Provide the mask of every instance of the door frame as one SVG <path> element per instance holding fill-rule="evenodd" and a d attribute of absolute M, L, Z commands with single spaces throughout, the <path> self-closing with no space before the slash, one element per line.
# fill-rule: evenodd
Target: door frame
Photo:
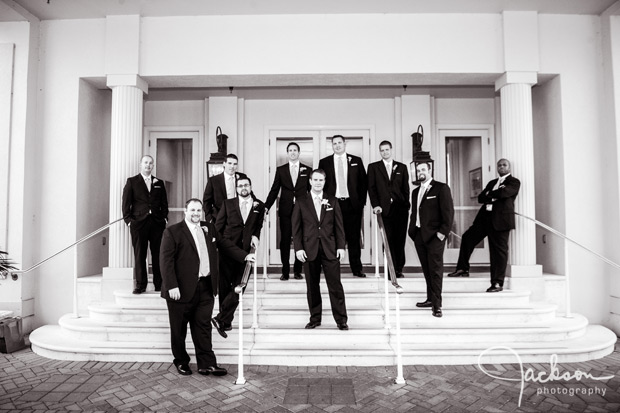
<path fill-rule="evenodd" d="M 447 137 L 481 137 L 481 151 L 482 177 L 483 185 L 494 177 L 494 172 L 493 166 L 495 162 L 495 135 L 494 131 L 495 127 L 493 124 L 437 124 L 435 127 L 435 134 L 436 138 L 433 144 L 434 152 L 437 154 L 435 171 L 438 181 L 447 182 L 445 158 L 446 156 L 445 143 Z M 475 249 L 470 259 L 471 264 L 489 264 L 488 241 L 485 237 L 483 249 Z M 458 260 L 459 249 L 455 248 L 446 248 L 444 256 L 444 260 L 446 264 L 455 264 Z"/>
<path fill-rule="evenodd" d="M 275 174 L 275 169 L 280 165 L 275 165 L 276 147 L 274 139 L 283 135 L 294 137 L 307 137 L 311 136 L 314 140 L 313 151 L 313 169 L 318 167 L 319 160 L 331 152 L 331 148 L 327 147 L 325 143 L 327 137 L 339 134 L 346 136 L 357 135 L 362 137 L 362 158 L 367 169 L 370 158 L 370 146 L 375 138 L 375 130 L 374 125 L 265 125 L 264 136 L 268 143 L 264 150 L 264 156 L 268 161 L 269 168 L 265 168 L 264 175 L 265 188 L 264 193 L 269 193 Z M 275 234 L 276 222 L 275 208 L 272 208 L 269 218 L 268 243 L 269 248 L 268 255 L 268 265 L 279 265 L 281 260 Z M 369 266 L 372 262 L 372 234 L 370 207 L 364 208 L 364 224 L 367 229 L 364 234 L 364 249 L 362 249 L 362 263 Z"/>

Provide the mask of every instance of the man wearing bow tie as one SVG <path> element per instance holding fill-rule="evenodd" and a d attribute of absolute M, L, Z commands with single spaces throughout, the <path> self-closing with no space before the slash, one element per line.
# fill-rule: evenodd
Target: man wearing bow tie
<path fill-rule="evenodd" d="M 215 227 L 222 237 L 244 251 L 250 253 L 252 247 L 258 248 L 260 234 L 263 224 L 265 206 L 261 201 L 252 197 L 252 190 L 250 177 L 238 178 L 236 190 L 238 197 L 230 199 L 224 201 L 216 219 Z M 234 289 L 241 281 L 245 266 L 245 262 L 232 260 L 226 250 L 221 250 L 219 264 L 219 313 L 211 320 L 221 337 L 227 338 L 227 331 L 231 330 L 235 312 L 240 298 Z M 255 261 L 255 254 L 249 254 L 245 261 Z"/>
<path fill-rule="evenodd" d="M 237 194 L 236 190 L 237 182 L 241 177 L 246 177 L 246 175 L 237 171 L 238 167 L 238 157 L 234 154 L 228 154 L 223 165 L 224 169 L 223 173 L 209 177 L 203 196 L 203 207 L 205 214 L 205 220 L 208 222 L 215 222 L 222 204 L 227 199 L 236 198 Z"/>
<path fill-rule="evenodd" d="M 409 198 L 410 193 L 408 168 L 405 164 L 392 160 L 392 144 L 386 140 L 380 143 L 379 148 L 382 160 L 369 164 L 368 171 L 368 191 L 373 213 L 382 215 L 384 225 L 397 278 L 405 277 L 402 272 L 405 263 L 405 246 L 407 230 L 408 214 L 410 205 Z"/>
<path fill-rule="evenodd" d="M 290 269 L 290 248 L 292 233 L 292 227 L 291 220 L 293 208 L 296 199 L 305 194 L 310 190 L 309 175 L 312 169 L 308 166 L 303 164 L 299 161 L 300 149 L 299 144 L 292 142 L 287 145 L 287 155 L 290 161 L 285 164 L 278 167 L 275 173 L 274 181 L 265 203 L 265 207 L 268 211 L 276 200 L 280 192 L 280 198 L 278 206 L 278 210 L 280 237 L 280 242 L 279 246 L 282 266 L 282 273 L 280 280 L 285 281 L 289 279 Z M 293 270 L 295 279 L 301 279 L 302 263 L 295 257 Z"/>
<path fill-rule="evenodd" d="M 171 348 L 174 358 L 174 365 L 180 375 L 192 375 L 189 365 L 190 357 L 186 350 L 187 325 L 189 324 L 195 350 L 198 373 L 204 375 L 222 376 L 227 374 L 226 369 L 217 366 L 216 357 L 212 349 L 212 329 L 210 321 L 214 305 L 214 293 L 217 287 L 218 262 L 217 247 L 233 260 L 241 262 L 254 258 L 228 240 L 222 238 L 211 223 L 201 222 L 202 204 L 199 199 L 192 198 L 185 203 L 184 220 L 167 228 L 163 235 L 160 257 L 163 281 L 161 296 L 166 299 L 169 317 Z"/>
<path fill-rule="evenodd" d="M 310 319 L 305 329 L 313 329 L 321 325 L 322 315 L 322 301 L 320 289 L 320 274 L 323 269 L 329 294 L 332 313 L 339 330 L 348 330 L 345 297 L 340 276 L 340 261 L 344 258 L 345 238 L 343 220 L 339 205 L 335 197 L 323 191 L 325 183 L 325 172 L 320 169 L 315 169 L 311 174 L 311 191 L 297 200 L 293 212 L 293 239 L 296 256 L 300 261 L 306 263 L 305 268 L 307 291 L 307 299 L 310 312 Z"/>
<path fill-rule="evenodd" d="M 363 212 L 367 196 L 367 175 L 361 158 L 350 154 L 346 153 L 346 142 L 343 135 L 334 135 L 332 141 L 333 155 L 324 158 L 319 161 L 318 168 L 323 170 L 326 175 L 324 192 L 337 198 L 343 216 L 346 241 L 349 254 L 349 264 L 354 276 L 362 278 L 367 276 L 362 272 L 361 251 L 361 231 Z"/>
<path fill-rule="evenodd" d="M 431 163 L 418 163 L 416 167 L 417 178 L 422 184 L 412 192 L 411 204 L 412 206 L 411 219 L 408 233 L 413 241 L 421 264 L 427 287 L 426 300 L 415 305 L 418 307 L 431 307 L 433 316 L 442 318 L 442 309 L 443 255 L 447 238 L 452 226 L 454 215 L 454 208 L 450 188 L 446 184 L 436 181 L 432 177 L 432 170 Z"/>
<path fill-rule="evenodd" d="M 140 167 L 141 171 L 138 175 L 128 178 L 122 192 L 122 212 L 125 223 L 129 225 L 134 253 L 134 264 L 133 273 L 134 287 L 133 294 L 145 293 L 148 282 L 147 265 L 147 250 L 149 243 L 152 258 L 153 282 L 156 291 L 160 291 L 162 282 L 159 261 L 160 246 L 163 232 L 166 226 L 168 214 L 168 202 L 164 182 L 151 174 L 154 164 L 153 157 L 146 155 L 141 158 Z"/>
<path fill-rule="evenodd" d="M 508 256 L 508 243 L 510 230 L 515 229 L 514 201 L 520 189 L 520 181 L 511 175 L 511 169 L 510 162 L 506 159 L 500 159 L 497 164 L 497 170 L 499 177 L 490 181 L 478 196 L 478 202 L 483 204 L 478 213 L 471 227 L 463 234 L 459 254 L 456 271 L 447 275 L 451 277 L 469 276 L 469 260 L 477 244 L 488 236 L 489 245 L 491 285 L 486 292 L 497 292 L 502 291 L 504 282 Z"/>

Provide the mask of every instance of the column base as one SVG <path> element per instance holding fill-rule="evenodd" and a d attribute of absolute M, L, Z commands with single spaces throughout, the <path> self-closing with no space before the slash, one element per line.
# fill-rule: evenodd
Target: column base
<path fill-rule="evenodd" d="M 542 277 L 543 272 L 542 269 L 542 265 L 508 265 L 506 273 L 508 277 L 518 278 L 535 277 Z"/>
<path fill-rule="evenodd" d="M 110 302 L 114 301 L 114 291 L 118 290 L 122 290 L 130 292 L 133 291 L 133 268 L 104 267 L 101 288 L 101 300 Z"/>

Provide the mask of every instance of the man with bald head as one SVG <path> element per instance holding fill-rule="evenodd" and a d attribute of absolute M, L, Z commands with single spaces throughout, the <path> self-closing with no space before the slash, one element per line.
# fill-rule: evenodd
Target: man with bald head
<path fill-rule="evenodd" d="M 500 159 L 497 164 L 497 170 L 499 177 L 490 181 L 478 196 L 478 202 L 483 204 L 478 213 L 471 227 L 463 234 L 456 271 L 447 275 L 451 277 L 469 277 L 469 259 L 477 244 L 487 237 L 489 244 L 491 286 L 486 292 L 498 292 L 503 290 L 504 280 L 508 257 L 508 243 L 510 230 L 515 229 L 514 201 L 520 189 L 520 181 L 511 175 L 511 165 L 507 159 Z"/>

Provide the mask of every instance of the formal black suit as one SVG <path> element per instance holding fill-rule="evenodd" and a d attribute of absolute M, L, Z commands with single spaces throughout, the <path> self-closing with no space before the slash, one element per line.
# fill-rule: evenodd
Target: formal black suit
<path fill-rule="evenodd" d="M 295 199 L 306 193 L 310 190 L 310 186 L 309 179 L 312 168 L 299 162 L 299 167 L 297 173 L 297 179 L 294 186 L 289 164 L 288 162 L 276 169 L 274 180 L 266 201 L 265 206 L 268 210 L 272 207 L 281 191 L 278 207 L 280 238 L 280 242 L 279 246 L 282 266 L 282 275 L 288 276 L 290 273 L 290 246 L 292 235 L 292 227 L 291 220 Z M 295 258 L 294 263 L 294 274 L 301 273 L 302 269 L 302 263 Z"/>
<path fill-rule="evenodd" d="M 520 180 L 508 174 L 497 190 L 493 189 L 500 178 L 492 179 L 478 197 L 478 202 L 483 204 L 476 216 L 472 225 L 462 236 L 457 268 L 469 272 L 469 260 L 477 244 L 488 236 L 489 244 L 490 266 L 491 284 L 497 284 L 503 286 L 507 264 L 509 232 L 515 228 L 514 201 L 520 189 Z M 489 205 L 491 210 L 487 210 Z"/>
<path fill-rule="evenodd" d="M 293 239 L 295 251 L 304 250 L 307 256 L 307 260 L 305 268 L 307 291 L 307 299 L 310 312 L 310 323 L 320 323 L 322 316 L 322 301 L 320 289 L 320 273 L 323 268 L 328 289 L 333 316 L 337 324 L 346 324 L 348 319 L 346 309 L 345 296 L 340 277 L 340 266 L 337 254 L 337 249 L 345 249 L 345 238 L 343 220 L 339 205 L 335 197 L 323 192 L 320 219 L 317 215 L 312 197 L 315 195 L 311 192 L 298 198 L 293 211 Z"/>
<path fill-rule="evenodd" d="M 215 280 L 217 279 L 218 265 L 216 245 L 238 260 L 244 260 L 246 253 L 229 242 L 222 240 L 212 224 L 201 222 L 202 233 L 206 241 L 210 271 L 210 276 L 199 278 L 200 260 L 199 252 L 188 224 L 184 220 L 169 227 L 164 231 L 161 247 L 160 261 L 163 282 L 161 296 L 166 299 L 168 309 L 171 337 L 171 346 L 175 365 L 188 365 L 190 360 L 185 345 L 188 322 L 195 348 L 198 368 L 201 369 L 217 365 L 211 342 L 211 319 L 214 303 Z M 170 299 L 169 290 L 179 288 L 181 296 L 179 300 Z"/>
<path fill-rule="evenodd" d="M 227 198 L 226 184 L 225 181 L 226 175 L 223 171 L 223 173 L 213 176 L 209 178 L 203 195 L 203 209 L 205 213 L 205 220 L 208 222 L 215 222 L 222 204 Z M 242 178 L 248 178 L 244 173 L 236 172 L 235 175 L 234 190 L 236 198 L 236 185 L 238 180 Z"/>
<path fill-rule="evenodd" d="M 243 222 L 239 202 L 240 198 L 227 199 L 223 203 L 216 220 L 215 226 L 217 230 L 225 240 L 229 241 L 247 254 L 250 252 L 252 236 L 259 238 L 263 223 L 265 207 L 261 201 L 249 197 L 248 214 L 247 221 Z M 220 305 L 219 314 L 215 317 L 224 328 L 229 327 L 234 317 L 234 313 L 238 305 L 239 297 L 234 289 L 241 281 L 245 265 L 245 261 L 234 260 L 234 256 L 229 256 L 228 250 L 222 249 L 220 253 L 219 301 Z"/>
<path fill-rule="evenodd" d="M 442 308 L 443 255 L 447 238 L 450 232 L 454 217 L 454 207 L 450 189 L 446 184 L 431 180 L 428 188 L 423 196 L 419 207 L 420 227 L 415 226 L 418 212 L 418 196 L 421 186 L 412 191 L 411 202 L 412 210 L 410 224 L 408 233 L 414 243 L 423 271 L 427 287 L 427 300 L 432 303 L 433 308 Z M 437 232 L 445 235 L 443 240 L 438 239 Z"/>
<path fill-rule="evenodd" d="M 395 272 L 401 273 L 405 264 L 405 246 L 407 231 L 408 213 L 410 205 L 409 199 L 410 193 L 408 167 L 404 164 L 396 161 L 392 161 L 391 173 L 389 177 L 385 162 L 381 160 L 368 165 L 368 193 L 372 207 L 382 207 L 381 213 L 393 261 Z"/>
<path fill-rule="evenodd" d="M 129 225 L 134 253 L 134 267 L 133 271 L 134 289 L 145 290 L 148 284 L 147 249 L 150 243 L 153 273 L 153 282 L 156 290 L 161 289 L 161 273 L 159 265 L 159 258 L 160 246 L 163 232 L 166 226 L 168 214 L 168 203 L 166 190 L 163 181 L 151 175 L 151 186 L 149 191 L 142 174 L 128 178 L 122 192 L 122 212 L 125 223 Z"/>
<path fill-rule="evenodd" d="M 349 256 L 349 263 L 353 274 L 362 273 L 361 252 L 361 230 L 363 214 L 363 209 L 366 203 L 367 193 L 367 175 L 361 158 L 350 154 L 346 154 L 347 164 L 347 186 L 349 197 L 345 199 L 339 199 L 340 208 L 344 219 L 344 226 Z M 320 160 L 318 167 L 326 172 L 326 180 L 324 191 L 331 196 L 335 196 L 337 189 L 337 170 L 334 164 L 335 155 L 330 155 Z"/>

